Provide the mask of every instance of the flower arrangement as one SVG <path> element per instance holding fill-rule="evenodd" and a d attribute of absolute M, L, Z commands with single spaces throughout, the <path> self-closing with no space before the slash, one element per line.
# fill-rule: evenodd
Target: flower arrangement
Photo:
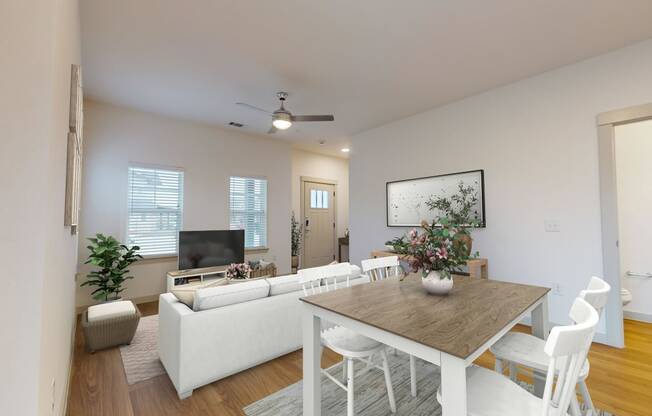
<path fill-rule="evenodd" d="M 442 278 L 451 279 L 451 272 L 460 271 L 470 257 L 466 245 L 455 240 L 454 236 L 458 234 L 464 226 L 452 223 L 448 217 L 441 217 L 430 223 L 424 221 L 420 224 L 423 230 L 420 234 L 416 229 L 411 230 L 406 237 L 398 238 L 387 243 L 394 247 L 396 252 L 407 257 L 410 267 L 413 272 L 421 271 L 424 278 L 432 271 L 438 272 Z"/>
<path fill-rule="evenodd" d="M 226 270 L 226 279 L 232 279 L 239 280 L 248 279 L 252 269 L 247 263 L 235 264 L 237 263 L 231 263 Z"/>

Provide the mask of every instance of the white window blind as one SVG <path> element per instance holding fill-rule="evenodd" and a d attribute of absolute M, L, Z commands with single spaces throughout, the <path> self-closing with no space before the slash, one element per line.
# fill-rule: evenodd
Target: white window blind
<path fill-rule="evenodd" d="M 230 229 L 234 230 L 245 229 L 245 248 L 261 248 L 267 246 L 267 180 L 258 178 L 235 177 L 231 177 L 229 197 L 230 205 Z"/>
<path fill-rule="evenodd" d="M 183 171 L 176 169 L 155 168 L 136 166 L 130 166 L 128 176 L 128 209 L 127 232 L 127 246 L 139 245 L 141 255 L 157 255 L 176 254 L 178 250 L 178 232 L 182 229 L 183 211 Z"/>

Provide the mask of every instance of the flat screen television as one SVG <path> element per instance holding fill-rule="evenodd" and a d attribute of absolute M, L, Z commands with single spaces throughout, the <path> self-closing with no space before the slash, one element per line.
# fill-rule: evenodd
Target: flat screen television
<path fill-rule="evenodd" d="M 184 270 L 219 266 L 228 265 L 232 263 L 244 263 L 244 230 L 211 230 L 209 231 L 179 231 L 179 245 L 178 266 L 179 270 Z"/>

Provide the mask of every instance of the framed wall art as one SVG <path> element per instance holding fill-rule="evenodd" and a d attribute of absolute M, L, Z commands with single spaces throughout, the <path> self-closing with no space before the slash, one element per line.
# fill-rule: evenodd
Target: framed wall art
<path fill-rule="evenodd" d="M 449 198 L 459 192 L 461 186 L 471 190 L 475 198 L 475 202 L 471 209 L 471 214 L 482 227 L 486 226 L 484 195 L 484 170 L 478 170 L 394 181 L 386 183 L 386 197 L 387 227 L 406 227 L 419 226 L 423 220 L 430 222 L 439 216 L 438 210 L 429 208 L 427 201 L 442 197 Z"/>

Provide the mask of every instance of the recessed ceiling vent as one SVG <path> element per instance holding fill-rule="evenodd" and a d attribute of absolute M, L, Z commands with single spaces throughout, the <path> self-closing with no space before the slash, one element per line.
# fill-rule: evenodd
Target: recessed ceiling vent
<path fill-rule="evenodd" d="M 227 123 L 231 126 L 239 128 L 243 127 L 243 124 L 241 123 L 231 121 L 231 122 Z"/>

